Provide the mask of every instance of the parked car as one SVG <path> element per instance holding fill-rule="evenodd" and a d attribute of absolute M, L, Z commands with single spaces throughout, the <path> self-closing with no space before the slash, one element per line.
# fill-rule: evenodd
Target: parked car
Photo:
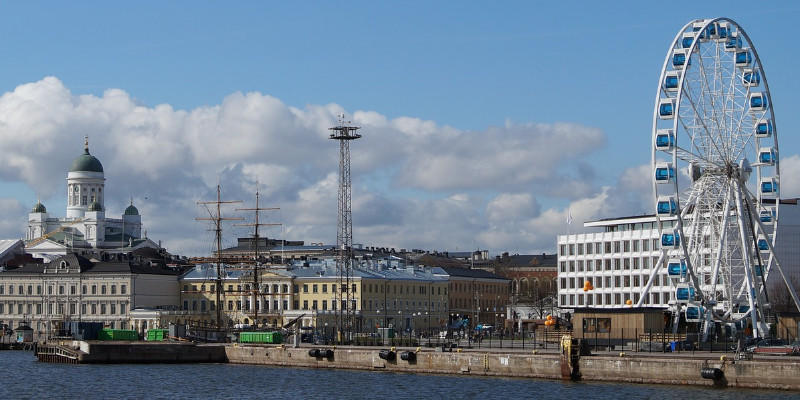
<path fill-rule="evenodd" d="M 752 353 L 756 352 L 756 349 L 761 348 L 772 347 L 776 347 L 787 346 L 788 343 L 782 339 L 762 339 L 755 344 L 747 347 L 745 351 Z"/>
<path fill-rule="evenodd" d="M 754 348 L 753 352 L 756 354 L 775 355 L 800 355 L 800 341 L 796 341 L 792 343 L 784 345 L 778 345 L 758 347 Z"/>

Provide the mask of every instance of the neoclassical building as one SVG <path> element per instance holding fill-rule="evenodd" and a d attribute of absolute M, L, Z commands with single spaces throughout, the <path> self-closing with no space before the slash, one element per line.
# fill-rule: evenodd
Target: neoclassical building
<path fill-rule="evenodd" d="M 75 251 L 90 251 L 112 253 L 127 253 L 140 248 L 159 248 L 160 246 L 142 234 L 142 218 L 132 201 L 120 218 L 108 218 L 105 213 L 105 180 L 103 167 L 99 159 L 89 153 L 88 136 L 84 144 L 84 152 L 73 161 L 67 175 L 67 204 L 66 217 L 61 218 L 51 216 L 44 205 L 39 201 L 30 212 L 26 240 L 26 250 L 35 256 L 50 259 Z"/>
<path fill-rule="evenodd" d="M 102 322 L 105 327 L 121 329 L 139 328 L 131 324 L 130 312 L 138 308 L 173 309 L 178 307 L 179 292 L 178 287 L 178 271 L 166 267 L 163 262 L 139 256 L 144 251 L 138 251 L 130 255 L 106 256 L 107 260 L 95 260 L 72 253 L 57 258 L 48 263 L 28 263 L 21 267 L 0 272 L 0 323 L 14 327 L 28 325 L 36 331 L 53 333 L 64 321 Z"/>

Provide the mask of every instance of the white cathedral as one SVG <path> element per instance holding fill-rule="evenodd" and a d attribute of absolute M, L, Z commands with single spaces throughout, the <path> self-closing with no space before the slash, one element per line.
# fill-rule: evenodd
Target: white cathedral
<path fill-rule="evenodd" d="M 131 203 L 125 210 L 122 218 L 107 218 L 105 214 L 104 199 L 105 178 L 102 164 L 98 159 L 89 153 L 88 136 L 85 140 L 85 152 L 73 161 L 67 176 L 67 212 L 65 218 L 51 217 L 43 204 L 39 201 L 30 212 L 25 244 L 27 252 L 39 257 L 50 259 L 72 252 L 127 253 L 140 248 L 161 248 L 158 244 L 142 235 L 142 222 L 137 208 Z"/>

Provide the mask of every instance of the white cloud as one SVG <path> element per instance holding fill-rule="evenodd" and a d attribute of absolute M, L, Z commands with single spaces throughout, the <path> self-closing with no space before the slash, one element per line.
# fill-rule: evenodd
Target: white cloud
<path fill-rule="evenodd" d="M 255 189 L 261 192 L 261 206 L 279 206 L 281 211 L 270 217 L 283 223 L 282 229 L 268 233 L 271 238 L 283 234 L 287 239 L 334 243 L 336 236 L 339 143 L 329 139 L 329 127 L 337 125 L 337 115 L 346 111 L 364 138 L 351 142 L 354 240 L 365 245 L 444 250 L 486 248 L 492 251 L 553 251 L 557 235 L 566 232 L 566 204 L 570 204 L 574 222 L 570 229 L 575 232 L 586 219 L 619 216 L 644 204 L 650 190 L 640 165 L 625 172 L 615 188 L 605 187 L 593 167 L 582 160 L 604 147 L 607 138 L 599 129 L 569 123 L 543 124 L 510 122 L 480 132 L 464 131 L 411 117 L 389 119 L 375 111 L 348 111 L 335 104 L 311 105 L 301 109 L 290 107 L 274 97 L 258 93 L 233 93 L 217 104 L 179 111 L 168 105 L 145 106 L 120 89 L 107 89 L 102 96 L 74 95 L 57 78 L 49 77 L 37 82 L 22 85 L 0 97 L 0 178 L 4 182 L 21 182 L 40 194 L 52 216 L 63 216 L 66 172 L 70 163 L 83 150 L 83 135 L 90 135 L 90 151 L 102 161 L 106 174 L 106 215 L 120 215 L 132 197 L 150 237 L 161 241 L 171 252 L 202 255 L 208 249 L 206 228 L 194 219 L 207 216 L 198 201 L 215 199 L 217 183 L 221 184 L 223 200 L 244 199 L 240 208 L 252 207 Z M 23 235 L 29 205 L 8 206 L 0 234 L 9 238 Z M 241 228 L 232 234 L 246 235 Z"/>
<path fill-rule="evenodd" d="M 781 157 L 780 164 L 781 169 L 780 184 L 781 197 L 786 198 L 792 198 L 800 196 L 800 156 L 796 155 L 792 155 L 788 157 Z"/>

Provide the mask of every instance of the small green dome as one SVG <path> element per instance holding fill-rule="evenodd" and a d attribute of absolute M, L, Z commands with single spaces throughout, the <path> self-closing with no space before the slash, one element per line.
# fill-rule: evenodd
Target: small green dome
<path fill-rule="evenodd" d="M 138 209 L 134 206 L 131 204 L 125 209 L 124 214 L 125 215 L 139 215 Z"/>
<path fill-rule="evenodd" d="M 45 213 L 47 212 L 45 207 L 41 202 L 37 202 L 37 203 L 33 208 L 31 212 L 32 213 Z"/>
<path fill-rule="evenodd" d="M 103 169 L 102 165 L 98 159 L 90 154 L 87 148 L 83 154 L 75 159 L 72 163 L 70 167 L 70 172 L 98 172 L 102 173 Z"/>
<path fill-rule="evenodd" d="M 103 211 L 103 209 L 99 202 L 96 200 L 95 200 L 89 205 L 88 210 L 89 211 Z"/>

